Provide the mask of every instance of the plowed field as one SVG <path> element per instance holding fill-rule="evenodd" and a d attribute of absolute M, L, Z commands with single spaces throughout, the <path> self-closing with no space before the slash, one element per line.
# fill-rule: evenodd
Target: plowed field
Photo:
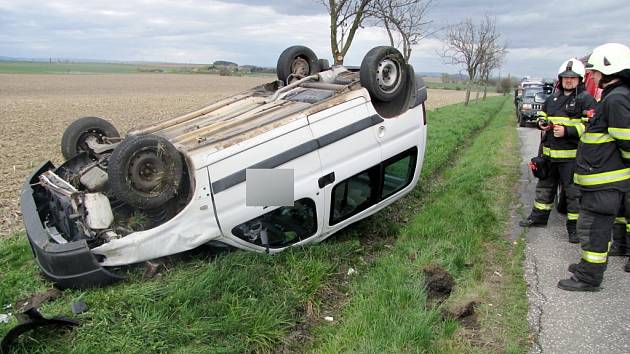
<path fill-rule="evenodd" d="M 133 127 L 150 122 L 164 119 L 199 108 L 217 99 L 271 80 L 269 77 L 223 77 L 211 75 L 141 74 L 97 75 L 34 75 L 4 74 L 0 77 L 0 129 L 2 133 L 0 140 L 0 175 L 2 179 L 0 190 L 0 237 L 21 230 L 22 226 L 19 204 L 19 191 L 30 171 L 42 162 L 49 159 L 58 164 L 62 162 L 59 144 L 65 127 L 76 118 L 84 116 L 99 116 L 111 121 L 123 134 Z M 429 90 L 427 108 L 432 109 L 464 100 L 464 91 Z"/>

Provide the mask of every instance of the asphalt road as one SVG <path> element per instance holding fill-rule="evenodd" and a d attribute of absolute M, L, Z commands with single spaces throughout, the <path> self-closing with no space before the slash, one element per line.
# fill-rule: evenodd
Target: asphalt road
<path fill-rule="evenodd" d="M 548 226 L 544 228 L 521 229 L 517 224 L 521 217 L 529 215 L 533 204 L 535 187 L 537 180 L 529 171 L 526 164 L 537 152 L 540 132 L 534 128 L 517 128 L 521 144 L 522 166 L 522 174 L 520 190 L 523 216 L 516 214 L 513 219 L 514 235 L 525 232 L 526 246 L 525 276 L 528 286 L 529 311 L 528 316 L 531 331 L 535 342 L 530 353 L 630 353 L 630 274 L 623 271 L 626 257 L 610 257 L 601 292 L 594 293 L 565 291 L 557 288 L 557 282 L 572 275 L 567 271 L 568 264 L 580 261 L 580 246 L 569 243 L 565 226 L 565 216 L 552 211 Z"/>

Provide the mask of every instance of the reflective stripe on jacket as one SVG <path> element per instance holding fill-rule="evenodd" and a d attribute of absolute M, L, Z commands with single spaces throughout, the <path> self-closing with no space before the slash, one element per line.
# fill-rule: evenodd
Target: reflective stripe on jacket
<path fill-rule="evenodd" d="M 614 189 L 624 192 L 630 191 L 630 88 L 623 83 L 619 82 L 607 86 L 602 95 L 602 99 L 596 109 L 595 115 L 591 120 L 586 132 L 581 136 L 577 154 L 574 178 L 574 183 L 584 190 L 595 190 Z"/>
<path fill-rule="evenodd" d="M 544 110 L 547 115 L 546 119 L 555 125 L 560 125 L 565 127 L 565 135 L 562 137 L 554 137 L 551 130 L 547 131 L 542 141 L 542 154 L 550 158 L 552 162 L 566 162 L 575 159 L 579 140 L 585 131 L 585 125 L 582 119 L 583 112 L 592 109 L 595 104 L 595 100 L 580 86 L 577 90 L 569 95 L 565 95 L 562 90 L 556 92 L 547 98 L 544 104 Z"/>

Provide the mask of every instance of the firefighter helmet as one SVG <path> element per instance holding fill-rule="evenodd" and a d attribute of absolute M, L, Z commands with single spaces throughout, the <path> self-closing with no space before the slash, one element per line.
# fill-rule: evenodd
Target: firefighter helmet
<path fill-rule="evenodd" d="M 625 45 L 617 43 L 606 43 L 595 48 L 589 58 L 586 68 L 590 70 L 595 70 L 600 72 L 604 75 L 610 75 L 621 72 L 626 69 L 630 69 L 630 48 Z"/>
<path fill-rule="evenodd" d="M 563 63 L 560 67 L 558 71 L 558 78 L 560 79 L 563 77 L 578 77 L 583 80 L 585 73 L 585 69 L 584 65 L 579 59 L 571 58 Z"/>

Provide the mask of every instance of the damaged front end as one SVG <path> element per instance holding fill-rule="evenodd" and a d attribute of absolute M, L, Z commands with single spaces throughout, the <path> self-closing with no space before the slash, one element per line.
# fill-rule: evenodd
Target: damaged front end
<path fill-rule="evenodd" d="M 106 256 L 93 253 L 93 249 L 121 239 L 138 231 L 149 230 L 165 223 L 185 207 L 190 195 L 190 182 L 188 178 L 184 179 L 175 197 L 157 210 L 140 209 L 120 200 L 112 193 L 108 179 L 108 155 L 106 154 L 97 159 L 83 151 L 57 168 L 49 161 L 44 163 L 28 178 L 21 191 L 21 208 L 28 238 L 37 262 L 43 273 L 61 288 L 82 288 L 106 285 L 124 278 L 103 267 Z M 138 261 L 143 260 L 142 255 L 138 255 Z"/>
<path fill-rule="evenodd" d="M 95 257 L 91 252 L 88 243 L 92 239 L 84 237 L 85 217 L 72 211 L 78 209 L 77 200 L 80 196 L 68 197 L 63 194 L 67 189 L 63 189 L 54 194 L 40 183 L 40 176 L 52 176 L 48 173 L 55 169 L 53 164 L 49 161 L 44 163 L 28 178 L 21 191 L 21 208 L 27 234 L 35 259 L 43 273 L 61 288 L 81 288 L 97 286 L 111 283 L 124 278 L 101 267 Z M 78 223 L 72 222 L 72 218 L 81 219 Z M 69 212 L 72 217 L 64 217 Z M 51 177 L 55 182 L 60 183 L 55 178 Z M 65 228 L 66 234 L 61 233 Z"/>

